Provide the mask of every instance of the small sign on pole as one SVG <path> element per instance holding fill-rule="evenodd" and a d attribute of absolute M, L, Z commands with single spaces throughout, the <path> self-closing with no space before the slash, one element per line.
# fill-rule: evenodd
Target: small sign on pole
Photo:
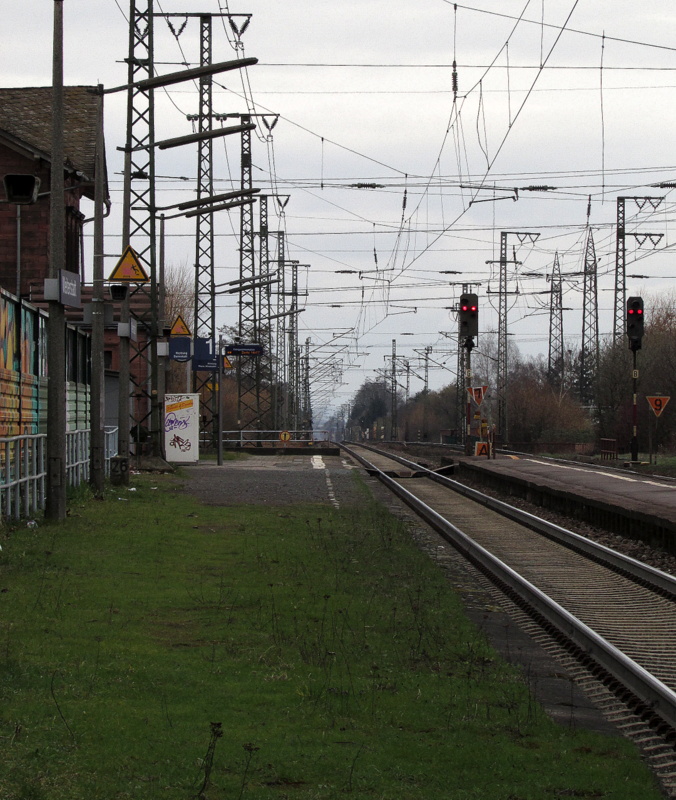
<path fill-rule="evenodd" d="M 670 399 L 670 396 L 664 396 L 661 395 L 657 396 L 646 396 L 646 399 L 650 405 L 656 417 L 659 417 L 666 406 Z"/>
<path fill-rule="evenodd" d="M 180 314 L 176 318 L 170 330 L 170 336 L 188 337 L 192 336 L 190 330 Z"/>
<path fill-rule="evenodd" d="M 142 283 L 146 283 L 151 280 L 141 263 L 138 255 L 129 244 L 125 249 L 108 279 L 111 282 L 118 282 L 122 281 Z"/>
<path fill-rule="evenodd" d="M 478 407 L 481 405 L 485 397 L 488 387 L 487 385 L 477 387 L 468 387 L 467 390 L 470 395 L 474 400 Z"/>

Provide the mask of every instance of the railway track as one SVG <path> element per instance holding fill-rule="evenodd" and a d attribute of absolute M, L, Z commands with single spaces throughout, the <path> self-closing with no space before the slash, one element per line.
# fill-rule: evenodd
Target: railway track
<path fill-rule="evenodd" d="M 530 621 L 555 639 L 585 683 L 600 682 L 615 700 L 605 699 L 606 710 L 623 731 L 637 739 L 670 797 L 676 797 L 676 586 L 676 578 L 467 487 L 408 459 L 372 448 L 350 444 L 345 449 L 496 584 Z"/>

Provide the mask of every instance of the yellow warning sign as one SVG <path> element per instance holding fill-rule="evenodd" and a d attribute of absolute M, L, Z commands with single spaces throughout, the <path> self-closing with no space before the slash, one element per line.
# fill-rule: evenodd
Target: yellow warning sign
<path fill-rule="evenodd" d="M 116 265 L 108 280 L 112 282 L 117 281 L 125 281 L 142 283 L 146 283 L 150 280 L 148 275 L 140 262 L 138 254 L 128 244 Z"/>
<path fill-rule="evenodd" d="M 489 442 L 475 442 L 475 456 L 490 456 L 489 447 Z"/>
<path fill-rule="evenodd" d="M 187 325 L 183 319 L 181 315 L 178 315 L 173 324 L 170 331 L 170 335 L 175 336 L 191 336 L 191 333 Z"/>
<path fill-rule="evenodd" d="M 223 369 L 232 369 L 233 367 L 232 363 L 230 361 L 227 356 L 223 355 Z"/>

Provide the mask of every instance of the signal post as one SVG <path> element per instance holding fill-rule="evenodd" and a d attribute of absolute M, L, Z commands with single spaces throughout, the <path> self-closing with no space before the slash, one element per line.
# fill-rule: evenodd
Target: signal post
<path fill-rule="evenodd" d="M 464 293 L 460 299 L 459 315 L 460 323 L 460 341 L 466 352 L 466 383 L 467 395 L 466 406 L 465 454 L 472 455 L 472 443 L 470 434 L 471 426 L 471 395 L 472 385 L 471 352 L 475 345 L 474 337 L 478 337 L 478 296 L 473 293 Z"/>
<path fill-rule="evenodd" d="M 629 348 L 633 354 L 632 386 L 633 394 L 632 425 L 631 452 L 631 462 L 638 462 L 638 437 L 637 433 L 638 423 L 637 384 L 639 375 L 637 367 L 637 351 L 641 349 L 644 330 L 644 314 L 643 299 L 639 297 L 631 297 L 627 299 L 626 316 L 626 329 L 629 342 Z"/>

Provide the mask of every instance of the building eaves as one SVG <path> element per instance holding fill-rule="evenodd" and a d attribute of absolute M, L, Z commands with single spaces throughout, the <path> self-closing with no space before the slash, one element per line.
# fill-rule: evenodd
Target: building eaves
<path fill-rule="evenodd" d="M 9 145 L 50 161 L 52 128 L 51 107 L 52 87 L 27 87 L 23 88 L 0 88 L 0 135 Z M 98 108 L 97 87 L 67 85 L 64 89 L 63 101 L 64 109 L 64 168 L 80 173 L 82 180 L 89 182 L 94 181 Z"/>

